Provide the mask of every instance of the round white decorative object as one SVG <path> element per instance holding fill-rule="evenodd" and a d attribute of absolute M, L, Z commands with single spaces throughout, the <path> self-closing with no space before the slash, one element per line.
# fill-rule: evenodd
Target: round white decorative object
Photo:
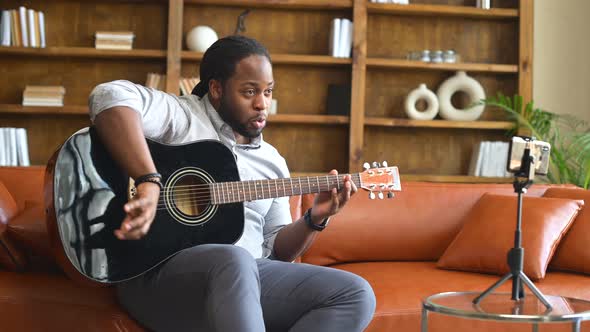
<path fill-rule="evenodd" d="M 186 41 L 187 47 L 191 50 L 199 52 L 205 52 L 214 42 L 218 40 L 218 37 L 215 31 L 211 28 L 207 26 L 197 26 L 190 30 L 186 37 Z"/>
<path fill-rule="evenodd" d="M 440 109 L 440 116 L 447 120 L 460 121 L 473 121 L 478 119 L 484 111 L 485 105 L 479 105 L 466 109 L 458 109 L 453 106 L 451 102 L 451 98 L 456 92 L 461 91 L 465 92 L 470 98 L 469 104 L 475 103 L 485 98 L 485 93 L 483 88 L 480 83 L 468 75 L 463 71 L 458 71 L 455 76 L 451 77 L 442 83 L 437 92 Z"/>
<path fill-rule="evenodd" d="M 429 90 L 425 84 L 420 84 L 419 87 L 411 91 L 406 98 L 405 103 L 405 109 L 406 113 L 411 119 L 420 120 L 432 120 L 437 114 L 439 110 L 439 103 L 436 95 L 430 90 Z M 417 101 L 424 99 L 428 104 L 428 108 L 424 111 L 418 111 L 415 106 Z"/>

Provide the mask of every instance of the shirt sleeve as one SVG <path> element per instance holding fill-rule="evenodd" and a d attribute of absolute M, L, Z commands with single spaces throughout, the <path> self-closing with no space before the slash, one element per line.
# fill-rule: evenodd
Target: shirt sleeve
<path fill-rule="evenodd" d="M 292 219 L 290 211 L 290 201 L 288 196 L 286 197 L 281 197 L 273 199 L 271 206 L 265 217 L 265 223 L 263 229 L 264 236 L 263 249 L 269 258 L 274 259 L 274 244 L 276 237 L 281 229 L 288 224 L 292 223 Z M 290 176 L 285 160 L 281 157 L 282 162 L 280 166 L 281 172 L 282 173 L 281 177 L 285 178 L 289 178 Z"/>
<path fill-rule="evenodd" d="M 88 101 L 90 113 L 90 119 L 94 123 L 96 116 L 105 110 L 117 106 L 128 106 L 140 115 L 144 131 L 144 135 L 148 138 L 164 142 L 170 142 L 186 134 L 189 128 L 190 116 L 189 111 L 181 106 L 182 101 L 177 96 L 129 82 L 124 80 L 119 80 L 101 84 L 94 88 L 89 97 Z"/>

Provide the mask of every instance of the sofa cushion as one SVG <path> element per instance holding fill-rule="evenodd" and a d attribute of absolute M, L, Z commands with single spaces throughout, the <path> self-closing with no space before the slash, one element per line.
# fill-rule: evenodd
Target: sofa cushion
<path fill-rule="evenodd" d="M 6 230 L 9 222 L 14 216 L 18 214 L 18 210 L 17 205 L 11 194 L 0 180 L 0 268 L 13 271 L 16 270 L 22 270 L 25 264 L 24 256 L 15 243 L 9 238 Z"/>
<path fill-rule="evenodd" d="M 517 198 L 510 196 L 485 194 L 477 203 L 465 218 L 461 230 L 439 260 L 437 265 L 441 268 L 496 274 L 506 274 L 509 270 L 506 258 L 507 253 L 514 245 L 514 234 L 516 225 L 517 205 Z M 560 240 L 572 223 L 576 215 L 583 205 L 583 201 L 553 198 L 531 197 L 523 197 L 522 224 L 522 245 L 525 249 L 524 266 L 524 272 L 533 280 L 543 279 L 548 264 Z"/>
<path fill-rule="evenodd" d="M 587 249 L 590 242 L 590 206 L 590 191 L 581 189 L 561 188 L 549 188 L 543 197 L 578 199 L 584 200 L 586 204 L 575 219 L 570 229 L 560 243 L 550 264 L 550 268 L 590 274 L 590 250 Z"/>
<path fill-rule="evenodd" d="M 352 272 L 364 278 L 371 284 L 377 299 L 377 304 L 373 320 L 365 332 L 396 331 L 420 331 L 421 300 L 429 296 L 440 292 L 467 291 L 482 292 L 498 280 L 498 276 L 483 274 L 437 269 L 435 262 L 369 262 L 365 263 L 338 264 L 332 267 Z M 583 275 L 559 272 L 549 272 L 544 279 L 536 284 L 545 295 L 558 295 L 590 300 L 590 278 Z M 480 332 L 489 331 L 531 331 L 531 325 L 519 323 L 512 324 L 460 319 L 437 314 L 431 314 L 429 320 L 429 331 L 476 331 Z M 507 302 L 510 302 L 511 280 L 501 286 L 496 292 L 506 293 Z M 571 331 L 571 325 L 565 325 L 557 331 Z M 527 288 L 527 296 L 534 296 L 529 293 Z"/>
<path fill-rule="evenodd" d="M 60 275 L 26 273 L 0 272 L 0 306 L 2 310 L 2 331 L 90 331 L 100 332 L 115 331 L 145 331 L 121 308 L 116 299 L 114 288 L 91 288 L 80 286 Z"/>

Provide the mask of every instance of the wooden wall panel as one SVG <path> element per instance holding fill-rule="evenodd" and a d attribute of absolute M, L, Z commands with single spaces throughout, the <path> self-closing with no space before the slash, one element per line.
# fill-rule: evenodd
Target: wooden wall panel
<path fill-rule="evenodd" d="M 372 15 L 368 17 L 367 43 L 368 47 L 368 57 L 397 58 L 405 59 L 409 51 L 454 49 L 461 57 L 461 61 L 468 62 L 512 64 L 518 64 L 518 20 L 490 20 L 486 21 L 461 18 L 409 16 L 383 15 Z"/>
<path fill-rule="evenodd" d="M 433 174 L 456 175 L 467 175 L 474 145 L 483 140 L 500 140 L 507 141 L 503 131 L 494 131 L 463 130 L 420 128 L 421 129 L 409 128 L 365 127 L 364 150 L 364 159 L 368 162 L 387 160 L 390 166 L 399 166 L 400 174 Z"/>
<path fill-rule="evenodd" d="M 141 49 L 166 49 L 167 23 L 168 8 L 167 1 L 146 1 L 136 2 L 114 1 L 54 1 L 32 0 L 25 1 L 9 0 L 2 0 L 2 9 L 16 9 L 21 6 L 44 12 L 46 24 L 46 36 L 47 46 L 65 46 L 94 47 L 94 38 L 95 32 L 100 30 L 119 31 L 131 31 L 135 32 L 134 48 Z"/>
<path fill-rule="evenodd" d="M 313 11 L 291 10 L 273 10 L 253 8 L 245 20 L 246 31 L 242 34 L 258 40 L 266 46 L 271 53 L 309 54 L 320 55 L 328 55 L 329 49 L 329 33 L 332 19 L 338 17 L 346 17 L 351 18 L 352 11 Z M 183 49 L 187 50 L 186 43 L 186 35 L 194 27 L 198 25 L 206 25 L 212 27 L 220 38 L 225 36 L 234 34 L 237 18 L 246 8 L 211 6 L 190 5 L 186 4 L 183 25 Z"/>
<path fill-rule="evenodd" d="M 325 126 L 319 125 L 285 124 L 274 123 L 270 122 L 264 132 L 264 139 L 271 144 L 284 156 L 291 171 L 292 172 L 328 172 L 332 169 L 336 169 L 340 172 L 346 171 L 348 166 L 347 146 L 348 140 L 348 129 L 344 126 Z"/>
<path fill-rule="evenodd" d="M 293 65 L 273 64 L 273 74 L 275 81 L 275 89 L 272 97 L 278 100 L 278 112 L 281 114 L 326 114 L 327 96 L 329 84 L 350 84 L 350 79 L 351 73 L 350 66 L 334 67 L 309 67 Z M 184 62 L 182 66 L 182 77 L 199 76 L 199 64 L 194 62 Z"/>
<path fill-rule="evenodd" d="M 11 56 L 0 56 L 0 77 L 12 84 L 5 84 L 0 91 L 0 103 L 21 104 L 23 91 L 26 85 L 63 85 L 66 90 L 64 105 L 87 105 L 88 96 L 94 86 L 101 83 L 119 79 L 126 79 L 141 84 L 145 83 L 148 72 L 154 72 L 165 73 L 165 64 L 163 60 L 141 61 L 116 59 L 118 60 L 83 58 L 58 58 L 26 57 L 24 62 L 22 58 Z"/>
<path fill-rule="evenodd" d="M 405 100 L 408 94 L 422 83 L 426 84 L 429 89 L 436 93 L 439 87 L 447 78 L 451 77 L 456 73 L 450 72 L 403 70 L 396 70 L 369 69 L 367 73 L 367 82 L 365 106 L 365 116 L 407 118 L 404 108 Z M 495 96 L 499 92 L 509 96 L 513 95 L 517 90 L 517 84 L 515 75 L 505 74 L 501 75 L 495 74 L 467 73 L 483 85 L 486 96 Z M 506 120 L 505 114 L 498 111 L 484 111 L 480 120 Z M 461 93 L 464 98 L 452 98 L 456 108 L 463 108 L 469 106 L 469 101 L 465 94 Z"/>

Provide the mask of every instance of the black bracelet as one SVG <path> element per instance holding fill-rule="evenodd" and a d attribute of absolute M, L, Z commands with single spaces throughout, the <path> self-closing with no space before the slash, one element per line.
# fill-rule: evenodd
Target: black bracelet
<path fill-rule="evenodd" d="M 134 184 L 136 188 L 138 186 L 142 183 L 149 182 L 153 183 L 158 184 L 161 190 L 163 189 L 163 185 L 161 181 L 161 174 L 157 173 L 150 173 L 138 177 L 134 180 Z"/>
<path fill-rule="evenodd" d="M 322 223 L 323 224 L 315 224 L 311 219 L 311 212 L 312 208 L 309 208 L 305 213 L 303 217 L 305 222 L 309 227 L 315 231 L 321 231 L 325 229 L 328 223 L 329 219 L 329 218 L 324 219 Z"/>

